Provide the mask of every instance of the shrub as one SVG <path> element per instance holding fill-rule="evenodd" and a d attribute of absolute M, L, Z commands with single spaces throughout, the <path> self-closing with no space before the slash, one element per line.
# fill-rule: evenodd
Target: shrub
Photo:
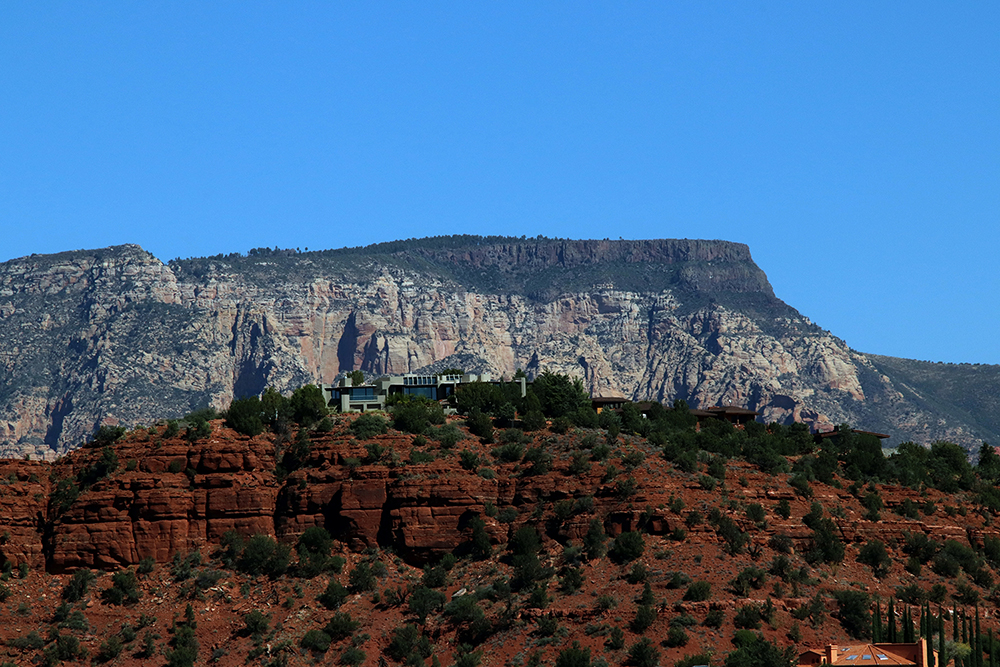
<path fill-rule="evenodd" d="M 478 437 L 482 438 L 484 442 L 489 443 L 493 441 L 493 429 L 492 420 L 489 415 L 484 413 L 477 409 L 474 409 L 470 411 L 466 421 L 466 425 L 470 433 Z"/>
<path fill-rule="evenodd" d="M 353 620 L 350 614 L 346 612 L 337 612 L 324 628 L 324 632 L 334 641 L 338 641 L 350 637 L 357 629 L 361 624 L 357 621 Z"/>
<path fill-rule="evenodd" d="M 754 604 L 748 604 L 738 608 L 734 618 L 734 627 L 738 629 L 760 629 L 761 617 L 760 608 Z"/>
<path fill-rule="evenodd" d="M 439 442 L 440 446 L 445 449 L 450 449 L 463 439 L 465 435 L 456 427 L 450 424 L 440 428 L 432 430 L 430 434 L 432 438 Z"/>
<path fill-rule="evenodd" d="M 62 598 L 68 602 L 76 602 L 82 599 L 87 593 L 90 583 L 96 579 L 96 575 L 90 570 L 86 568 L 82 568 L 74 572 L 69 582 L 63 587 L 62 594 Z"/>
<path fill-rule="evenodd" d="M 386 420 L 377 415 L 369 413 L 364 413 L 355 419 L 351 424 L 350 429 L 355 436 L 361 440 L 365 440 L 373 438 L 378 435 L 384 434 L 388 431 L 388 426 Z"/>
<path fill-rule="evenodd" d="M 715 608 L 717 609 L 710 609 L 703 623 L 704 626 L 717 628 L 723 625 L 725 616 L 723 610 Z"/>
<path fill-rule="evenodd" d="M 521 424 L 523 430 L 527 432 L 540 430 L 546 428 L 546 420 L 544 415 L 541 411 L 535 410 L 530 410 L 523 416 Z"/>
<path fill-rule="evenodd" d="M 790 518 L 791 514 L 791 509 L 790 504 L 787 499 L 783 499 L 775 506 L 775 513 L 779 516 L 786 520 Z"/>
<path fill-rule="evenodd" d="M 236 563 L 237 568 L 246 574 L 255 575 L 265 574 L 271 577 L 279 576 L 287 571 L 290 558 L 290 550 L 288 546 L 277 543 L 272 537 L 259 533 L 251 537 L 246 543 L 239 558 Z"/>
<path fill-rule="evenodd" d="M 791 538 L 787 534 L 782 533 L 771 536 L 768 543 L 769 547 L 778 552 L 786 554 L 791 553 L 793 543 Z"/>
<path fill-rule="evenodd" d="M 136 575 L 134 571 L 130 569 L 117 572 L 112 575 L 112 586 L 102 592 L 102 597 L 111 604 L 118 605 L 129 605 L 137 603 L 141 596 Z"/>
<path fill-rule="evenodd" d="M 589 648 L 583 649 L 578 641 L 574 641 L 571 647 L 562 650 L 557 657 L 554 667 L 591 667 L 591 652 Z"/>
<path fill-rule="evenodd" d="M 340 607 L 346 599 L 348 595 L 348 590 L 338 581 L 331 579 L 323 593 L 319 595 L 317 599 L 322 605 L 328 609 L 336 609 Z"/>
<path fill-rule="evenodd" d="M 655 647 L 653 643 L 650 639 L 643 637 L 630 648 L 628 652 L 630 663 L 636 667 L 657 667 L 660 653 Z"/>
<path fill-rule="evenodd" d="M 782 648 L 766 640 L 762 635 L 743 630 L 744 634 L 738 633 L 734 643 L 738 642 L 737 649 L 727 655 L 724 665 L 726 667 L 758 667 L 764 665 L 771 667 L 793 667 L 796 656 L 795 647 L 788 647 Z"/>
<path fill-rule="evenodd" d="M 765 510 L 761 504 L 757 503 L 750 503 L 745 510 L 745 514 L 748 519 L 756 524 L 761 524 L 765 522 L 766 518 Z"/>
<path fill-rule="evenodd" d="M 354 646 L 348 646 L 341 655 L 338 662 L 342 665 L 357 666 L 363 664 L 366 658 L 365 652 L 359 648 Z"/>
<path fill-rule="evenodd" d="M 471 471 L 475 471 L 482 463 L 478 455 L 470 450 L 464 450 L 460 452 L 460 464 L 462 468 Z"/>
<path fill-rule="evenodd" d="M 878 540 L 869 540 L 860 550 L 857 558 L 858 562 L 869 566 L 872 570 L 875 577 L 880 579 L 885 577 L 888 573 L 892 562 L 882 542 Z"/>
<path fill-rule="evenodd" d="M 326 401 L 320 388 L 312 384 L 305 384 L 294 391 L 289 401 L 293 419 L 298 423 L 304 425 L 312 425 L 327 416 L 328 412 Z"/>
<path fill-rule="evenodd" d="M 700 580 L 689 585 L 683 597 L 684 600 L 697 602 L 709 600 L 711 594 L 711 586 L 710 582 Z"/>
<path fill-rule="evenodd" d="M 421 635 L 415 625 L 409 624 L 394 630 L 390 641 L 385 650 L 386 654 L 398 661 L 407 661 L 415 665 L 417 661 L 429 657 L 431 653 L 431 648 L 429 640 Z"/>
<path fill-rule="evenodd" d="M 265 427 L 262 418 L 262 406 L 257 396 L 234 399 L 226 413 L 225 425 L 241 434 L 252 437 L 261 433 Z"/>
<path fill-rule="evenodd" d="M 641 563 L 634 563 L 626 578 L 629 584 L 637 584 L 646 581 L 648 574 L 647 568 Z"/>
<path fill-rule="evenodd" d="M 852 590 L 842 590 L 833 592 L 833 597 L 837 600 L 839 608 L 837 614 L 840 623 L 850 636 L 856 639 L 863 639 L 869 631 L 871 619 L 871 614 L 869 610 L 870 598 L 868 594 L 860 591 Z"/>
<path fill-rule="evenodd" d="M 243 616 L 244 624 L 244 633 L 249 636 L 258 639 L 266 635 L 269 629 L 270 616 L 264 614 L 260 611 L 255 609 L 251 611 Z"/>
<path fill-rule="evenodd" d="M 425 586 L 419 586 L 413 590 L 409 597 L 409 610 L 417 616 L 421 624 L 426 623 L 426 617 L 432 612 L 440 609 L 444 606 L 446 598 L 444 594 L 438 591 L 435 591 Z"/>
<path fill-rule="evenodd" d="M 376 585 L 376 579 L 371 567 L 368 563 L 360 562 L 349 572 L 349 589 L 353 592 L 361 592 L 374 590 Z"/>
<path fill-rule="evenodd" d="M 492 450 L 492 455 L 497 459 L 503 462 L 510 463 L 515 463 L 519 461 L 523 458 L 525 450 L 523 444 L 516 442 L 509 442 Z"/>
<path fill-rule="evenodd" d="M 604 555 L 604 547 L 607 537 L 601 521 L 595 518 L 591 520 L 588 530 L 583 539 L 583 547 L 588 559 L 593 560 L 599 558 Z"/>
<path fill-rule="evenodd" d="M 332 640 L 330 636 L 322 630 L 316 629 L 311 629 L 300 639 L 300 644 L 304 649 L 319 653 L 325 653 L 329 648 Z"/>
<path fill-rule="evenodd" d="M 664 641 L 664 645 L 668 647 L 677 647 L 685 645 L 688 641 L 688 637 L 686 632 L 683 627 L 679 626 L 671 625 L 668 631 L 667 637 Z"/>
<path fill-rule="evenodd" d="M 613 650 L 617 650 L 624 647 L 624 631 L 620 628 L 616 626 L 611 628 L 608 640 L 605 642 L 607 647 Z"/>
<path fill-rule="evenodd" d="M 633 633 L 640 634 L 644 633 L 655 621 L 656 617 L 656 613 L 652 607 L 647 605 L 638 605 L 636 611 L 636 613 L 630 625 L 630 629 Z"/>
<path fill-rule="evenodd" d="M 609 551 L 609 557 L 620 563 L 624 563 L 632 561 L 642 556 L 644 549 L 644 541 L 642 533 L 635 531 L 628 531 L 622 533 L 616 537 Z"/>

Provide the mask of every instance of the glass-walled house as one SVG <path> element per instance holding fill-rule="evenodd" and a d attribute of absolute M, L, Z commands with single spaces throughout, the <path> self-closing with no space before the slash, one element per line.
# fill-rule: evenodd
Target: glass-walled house
<path fill-rule="evenodd" d="M 325 384 L 319 385 L 331 409 L 343 412 L 361 412 L 373 410 L 384 410 L 387 397 L 396 394 L 419 396 L 436 401 L 447 400 L 462 383 L 485 382 L 501 384 L 502 380 L 493 381 L 490 374 L 439 375 L 411 374 L 399 376 L 386 376 L 376 379 L 370 384 L 354 386 L 350 377 L 342 377 L 335 385 Z M 520 383 L 521 395 L 525 396 L 527 384 L 523 377 L 514 381 Z"/>

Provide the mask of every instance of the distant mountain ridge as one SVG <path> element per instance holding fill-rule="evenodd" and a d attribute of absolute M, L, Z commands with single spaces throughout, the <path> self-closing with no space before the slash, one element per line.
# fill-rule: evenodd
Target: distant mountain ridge
<path fill-rule="evenodd" d="M 359 248 L 306 252 L 257 249 L 249 253 L 162 262 L 135 245 L 19 258 L 0 265 L 0 453 L 50 458 L 76 446 L 102 422 L 141 424 L 208 405 L 224 408 L 233 397 L 258 392 L 271 385 L 285 391 L 308 382 L 331 381 L 342 371 L 359 368 L 370 374 L 399 373 L 478 360 L 480 370 L 508 376 L 520 367 L 532 374 L 547 368 L 581 377 L 590 391 L 669 401 L 680 397 L 697 406 L 731 403 L 758 409 L 768 421 L 802 420 L 820 428 L 844 422 L 891 434 L 892 442 L 948 439 L 971 449 L 1000 432 L 995 403 L 1000 367 L 933 364 L 858 353 L 777 298 L 745 244 L 699 240 L 592 241 L 456 236 L 400 241 Z"/>

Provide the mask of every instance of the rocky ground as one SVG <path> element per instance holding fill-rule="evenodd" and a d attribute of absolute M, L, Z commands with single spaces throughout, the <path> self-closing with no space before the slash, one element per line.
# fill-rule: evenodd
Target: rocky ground
<path fill-rule="evenodd" d="M 837 590 L 861 590 L 887 601 L 899 587 L 944 585 L 946 609 L 966 579 L 941 576 L 925 565 L 918 576 L 904 570 L 906 532 L 980 547 L 985 536 L 996 536 L 992 515 L 973 506 L 968 498 L 894 487 L 877 487 L 885 505 L 879 521 L 871 521 L 844 479 L 831 486 L 814 483 L 808 500 L 790 486 L 785 474 L 765 475 L 748 464 L 731 459 L 712 489 L 704 465 L 687 474 L 664 460 L 650 443 L 636 436 L 619 437 L 606 462 L 572 454 L 591 451 L 602 431 L 537 432 L 526 435 L 552 457 L 549 469 L 533 471 L 530 462 L 502 463 L 455 419 L 463 438 L 451 448 L 393 430 L 369 439 L 356 438 L 347 415 L 328 433 L 310 433 L 311 446 L 302 466 L 286 475 L 276 469 L 276 457 L 289 449 L 269 433 L 248 439 L 213 421 L 211 435 L 195 442 L 164 435 L 165 425 L 133 431 L 110 449 L 81 449 L 55 462 L 7 461 L 0 467 L 0 514 L 4 528 L 0 549 L 9 566 L 0 632 L 6 662 L 29 665 L 41 657 L 118 664 L 167 664 L 175 628 L 194 621 L 199 663 L 275 665 L 338 661 L 352 642 L 365 654 L 365 665 L 378 665 L 396 629 L 417 621 L 406 595 L 421 585 L 424 569 L 450 553 L 461 554 L 472 538 L 471 517 L 483 517 L 493 554 L 482 561 L 461 555 L 435 587 L 450 600 L 475 595 L 490 628 L 477 639 L 483 666 L 550 664 L 575 641 L 611 665 L 625 664 L 629 648 L 645 635 L 655 643 L 663 666 L 693 654 L 711 653 L 715 665 L 731 650 L 738 609 L 770 600 L 775 612 L 759 629 L 769 640 L 799 648 L 849 640 L 830 594 Z M 221 542 L 226 531 L 268 534 L 291 546 L 312 525 L 329 529 L 343 567 L 303 576 L 294 566 L 281 576 L 252 575 L 223 564 Z M 495 584 L 512 573 L 509 539 L 523 525 L 535 526 L 541 535 L 540 563 L 555 574 L 544 583 L 549 603 L 533 609 L 528 592 L 498 595 Z M 323 652 L 302 647 L 306 632 L 323 628 L 337 613 L 317 601 L 333 579 L 347 586 L 359 562 L 376 572 L 374 588 L 350 594 L 336 612 L 348 612 L 361 626 Z M 631 530 L 643 534 L 642 555 L 622 563 L 607 556 L 580 561 L 581 586 L 567 588 L 560 579 L 595 518 L 611 539 Z M 842 563 L 808 565 L 802 556 L 811 546 L 811 531 L 801 523 L 813 500 L 822 503 L 847 548 Z M 452 664 L 469 635 L 469 624 L 437 609 L 420 628 L 440 665 Z M 736 592 L 733 580 L 746 568 L 772 569 L 782 535 L 789 537 L 791 566 L 807 570 L 799 577 L 764 576 L 759 587 Z M 883 579 L 857 560 L 860 547 L 873 538 L 884 542 L 893 561 Z M 735 553 L 706 518 L 714 508 L 750 536 L 749 545 Z M 116 573 L 137 572 L 138 600 L 115 605 L 104 595 Z M 644 583 L 650 583 L 656 620 L 641 633 L 631 629 Z M 116 456 L 107 474 L 73 498 L 62 479 L 87 479 L 109 450 Z M 82 599 L 66 604 L 64 591 L 82 567 L 98 575 Z M 980 590 L 984 631 L 997 626 L 989 587 Z M 684 601 L 689 580 L 711 583 L 708 601 Z M 254 610 L 267 616 L 267 628 L 251 637 L 245 616 Z M 809 620 L 791 614 L 819 594 L 822 610 Z M 926 509 L 912 519 L 897 514 L 907 499 Z M 463 450 L 479 455 L 478 466 L 461 466 Z M 723 612 L 717 628 L 704 623 L 713 609 Z M 107 642 L 119 637 L 125 645 L 115 658 Z M 748 518 L 748 507 L 760 503 L 765 517 Z M 684 644 L 669 632 L 678 623 L 684 626 Z M 613 647 L 613 627 L 623 630 L 621 647 Z M 780 502 L 788 501 L 790 518 L 778 515 Z M 32 630 L 41 638 L 41 647 L 29 646 Z"/>

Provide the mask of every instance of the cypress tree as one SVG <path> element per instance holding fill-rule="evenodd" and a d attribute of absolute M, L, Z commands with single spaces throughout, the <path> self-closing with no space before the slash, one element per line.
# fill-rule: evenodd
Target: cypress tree
<path fill-rule="evenodd" d="M 896 643 L 897 641 L 896 622 L 895 617 L 894 602 L 892 597 L 890 597 L 887 613 L 887 621 L 888 641 L 891 643 Z"/>
<path fill-rule="evenodd" d="M 990 660 L 990 667 L 997 667 L 996 663 L 995 654 L 995 648 L 993 636 L 993 631 L 991 627 L 988 631 L 989 650 Z"/>
<path fill-rule="evenodd" d="M 938 652 L 940 661 L 945 659 L 945 631 L 943 613 L 940 604 L 938 613 L 939 619 L 938 627 L 939 625 Z"/>
<path fill-rule="evenodd" d="M 952 632 L 952 639 L 955 643 L 959 641 L 958 626 L 958 620 L 957 609 L 953 608 L 951 612 L 952 619 L 953 623 Z"/>
<path fill-rule="evenodd" d="M 876 599 L 874 612 L 872 615 L 872 625 L 871 630 L 873 642 L 877 643 L 881 642 L 881 616 L 880 603 Z"/>
<path fill-rule="evenodd" d="M 977 667 L 983 667 L 982 645 L 981 638 L 980 618 L 978 609 L 978 605 L 975 606 L 975 644 L 974 649 L 976 657 L 976 661 Z"/>

